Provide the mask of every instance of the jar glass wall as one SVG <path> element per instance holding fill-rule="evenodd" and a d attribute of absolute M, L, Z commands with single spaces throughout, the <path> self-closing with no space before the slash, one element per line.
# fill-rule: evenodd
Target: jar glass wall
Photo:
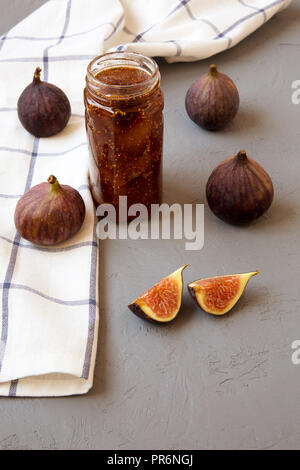
<path fill-rule="evenodd" d="M 133 53 L 114 52 L 95 58 L 88 66 L 84 93 L 86 128 L 88 138 L 90 158 L 89 171 L 92 194 L 96 204 L 111 203 L 118 211 L 119 196 L 127 196 L 128 206 L 137 203 L 143 203 L 149 211 L 151 204 L 160 204 L 161 190 L 163 126 L 163 97 L 160 86 L 160 76 L 157 64 L 151 59 L 142 55 Z"/>

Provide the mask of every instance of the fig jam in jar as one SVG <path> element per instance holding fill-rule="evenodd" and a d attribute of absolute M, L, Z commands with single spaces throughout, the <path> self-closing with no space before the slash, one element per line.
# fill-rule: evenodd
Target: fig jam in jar
<path fill-rule="evenodd" d="M 107 203 L 113 204 L 118 214 L 119 202 L 119 196 L 127 196 L 127 206 L 137 203 L 144 204 L 149 212 L 151 204 L 159 204 L 161 191 L 163 124 L 163 97 L 160 85 L 160 75 L 157 64 L 151 59 L 140 54 L 121 52 L 112 52 L 96 58 L 88 65 L 84 94 L 86 126 L 90 155 L 89 174 L 92 194 L 96 204 Z"/>

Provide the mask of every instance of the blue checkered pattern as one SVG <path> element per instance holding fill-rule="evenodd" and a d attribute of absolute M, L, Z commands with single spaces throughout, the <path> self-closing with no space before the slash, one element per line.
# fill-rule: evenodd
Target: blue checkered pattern
<path fill-rule="evenodd" d="M 87 172 L 78 178 L 77 188 L 85 199 L 87 210 L 90 214 L 89 226 L 86 227 L 85 239 L 81 240 L 80 234 L 76 243 L 72 240 L 62 246 L 52 248 L 35 246 L 21 238 L 19 234 L 13 228 L 13 210 L 18 198 L 33 185 L 37 162 L 40 162 L 44 159 L 50 161 L 54 171 L 57 160 L 67 157 L 71 163 L 73 157 L 87 160 L 87 146 L 84 133 L 81 132 L 82 141 L 63 150 L 45 152 L 40 150 L 41 139 L 29 136 L 20 126 L 17 120 L 15 99 L 10 106 L 1 106 L 0 110 L 3 121 L 8 115 L 26 136 L 28 147 L 23 148 L 14 140 L 12 132 L 10 138 L 5 139 L 0 147 L 1 162 L 7 161 L 12 154 L 15 159 L 19 155 L 21 159 L 26 159 L 27 173 L 22 176 L 24 186 L 18 185 L 19 194 L 1 193 L 0 198 L 12 202 L 8 207 L 6 218 L 1 218 L 0 240 L 3 244 L 0 249 L 7 254 L 7 263 L 2 273 L 3 280 L 0 284 L 0 289 L 2 293 L 2 314 L 0 318 L 0 382 L 4 381 L 3 394 L 14 396 L 18 395 L 19 383 L 18 377 L 14 377 L 11 381 L 6 383 L 5 376 L 1 380 L 1 374 L 4 368 L 7 354 L 7 345 L 10 339 L 11 299 L 16 291 L 26 292 L 43 299 L 50 303 L 54 310 L 56 303 L 74 309 L 80 306 L 85 306 L 86 312 L 86 325 L 85 350 L 83 355 L 81 372 L 79 378 L 88 380 L 91 369 L 91 358 L 95 335 L 96 318 L 98 314 L 96 301 L 97 261 L 97 241 L 95 233 L 94 212 L 87 182 Z M 40 252 L 50 257 L 55 253 L 59 254 L 62 271 L 66 253 L 72 256 L 71 252 L 83 250 L 81 258 L 89 267 L 89 276 L 81 280 L 86 286 L 87 297 L 83 298 L 76 298 L 76 291 L 73 292 L 74 298 L 66 299 L 47 294 L 53 290 L 54 279 L 49 276 L 48 283 L 44 285 L 44 290 L 35 286 L 36 282 L 30 285 L 30 266 L 24 276 L 24 282 L 12 282 L 16 276 L 17 262 L 20 257 L 20 249 L 32 253 L 37 258 Z M 65 9 L 63 26 L 60 35 L 53 40 L 49 37 L 45 41 L 52 41 L 51 45 L 41 48 L 39 57 L 32 59 L 42 66 L 44 74 L 44 79 L 48 81 L 51 49 L 55 49 L 62 44 L 67 32 L 70 20 L 72 1 L 68 0 L 64 5 Z M 5 41 L 13 38 L 6 35 L 1 38 L 1 62 L 10 62 L 11 57 L 5 54 Z M 78 121 L 82 129 L 84 116 L 81 108 L 81 113 L 73 113 L 71 120 Z M 26 57 L 22 57 L 21 61 L 11 61 L 18 64 L 13 70 L 18 73 L 22 72 L 23 68 L 20 62 L 32 62 Z M 8 173 L 4 176 L 12 178 L 12 183 L 9 187 L 13 189 L 13 175 Z M 65 394 L 63 387 L 59 393 L 54 390 L 53 394 Z M 80 277 L 81 266 L 79 264 L 76 274 Z M 23 41 L 22 36 L 16 36 L 15 41 Z M 55 369 L 49 371 L 46 366 L 45 373 L 55 373 Z M 65 276 L 73 276 L 66 269 Z M 93 55 L 89 55 L 86 60 L 86 65 Z M 43 315 L 42 307 L 36 314 Z M 13 238 L 6 235 L 15 232 Z M 30 349 L 30 336 L 27 345 Z M 44 389 L 41 394 L 48 394 Z M 9 146 L 10 142 L 17 146 Z M 28 394 L 21 391 L 22 396 Z M 30 79 L 30 74 L 27 79 L 27 84 Z M 61 372 L 69 373 L 67 369 Z M 48 393 L 52 394 L 50 386 Z M 34 395 L 34 391 L 27 393 Z M 1 66 L 8 68 L 7 64 Z M 37 357 L 40 351 L 36 351 Z M 74 155 L 77 151 L 78 157 Z"/>

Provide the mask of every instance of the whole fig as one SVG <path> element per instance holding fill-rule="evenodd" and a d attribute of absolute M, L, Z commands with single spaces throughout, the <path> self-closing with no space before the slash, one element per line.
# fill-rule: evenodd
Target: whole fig
<path fill-rule="evenodd" d="M 40 80 L 41 69 L 38 66 L 35 71 L 32 83 L 26 87 L 20 96 L 17 105 L 19 119 L 25 129 L 30 133 L 37 137 L 48 137 L 56 134 L 63 130 L 68 122 L 71 114 L 71 108 L 69 100 L 63 91 L 55 85 Z"/>
<path fill-rule="evenodd" d="M 206 188 L 206 196 L 210 208 L 217 217 L 229 223 L 238 225 L 248 223 L 261 216 L 270 206 L 272 202 L 274 193 L 272 181 L 267 172 L 255 161 L 247 156 L 246 152 L 242 150 L 236 156 L 230 157 L 222 161 L 213 171 L 208 180 Z"/>
<path fill-rule="evenodd" d="M 239 93 L 233 81 L 226 75 L 218 72 L 216 65 L 211 65 L 208 73 L 202 76 L 192 84 L 186 94 L 185 102 L 186 110 L 189 116 L 196 124 L 205 129 L 210 130 L 217 130 L 222 128 L 234 118 L 239 108 Z"/>
<path fill-rule="evenodd" d="M 48 178 L 48 182 L 44 182 L 35 186 L 25 193 L 19 200 L 15 210 L 14 219 L 16 228 L 21 236 L 27 240 L 35 244 L 51 246 L 66 241 L 79 231 L 83 223 L 85 216 L 85 206 L 82 198 L 78 191 L 67 185 L 60 185 L 54 175 L 52 175 Z"/>

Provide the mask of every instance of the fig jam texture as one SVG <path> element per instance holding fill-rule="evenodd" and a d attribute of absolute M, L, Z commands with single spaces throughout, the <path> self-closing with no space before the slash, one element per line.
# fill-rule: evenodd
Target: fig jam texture
<path fill-rule="evenodd" d="M 162 155 L 163 123 L 163 98 L 159 81 L 149 90 L 140 94 L 130 95 L 130 85 L 142 84 L 148 80 L 149 74 L 140 68 L 120 66 L 108 68 L 101 71 L 95 77 L 99 84 L 99 92 L 91 94 L 88 86 L 85 90 L 86 126 L 90 150 L 90 180 L 93 197 L 97 205 L 101 203 L 112 203 L 118 210 L 119 196 L 127 196 L 127 204 L 142 203 L 149 209 L 152 204 L 160 204 Z"/>

